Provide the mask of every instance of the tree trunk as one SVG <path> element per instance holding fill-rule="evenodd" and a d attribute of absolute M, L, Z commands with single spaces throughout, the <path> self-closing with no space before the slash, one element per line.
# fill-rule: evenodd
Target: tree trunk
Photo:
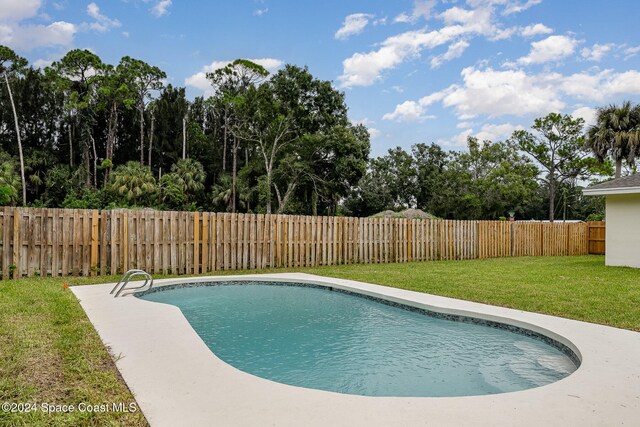
<path fill-rule="evenodd" d="M 91 173 L 90 160 L 89 147 L 85 139 L 83 153 L 83 157 L 85 162 L 86 176 L 86 188 L 89 189 L 91 188 Z"/>
<path fill-rule="evenodd" d="M 74 167 L 74 163 L 73 142 L 73 128 L 71 123 L 70 123 L 68 128 L 69 140 L 69 145 L 70 163 L 70 167 L 72 168 Z"/>
<path fill-rule="evenodd" d="M 297 185 L 295 182 L 288 184 L 287 189 L 284 196 L 281 199 L 279 196 L 279 201 L 278 214 L 280 214 L 284 213 L 284 209 L 285 209 L 291 196 Z"/>
<path fill-rule="evenodd" d="M 90 133 L 90 138 L 92 142 L 93 156 L 93 171 L 94 169 L 93 178 L 93 187 L 97 189 L 97 152 L 96 147 L 95 140 L 91 134 Z"/>
<path fill-rule="evenodd" d="M 106 187 L 112 167 L 113 157 L 113 151 L 115 143 L 117 131 L 118 114 L 116 101 L 114 101 L 111 106 L 110 113 L 108 128 L 107 143 L 105 153 L 106 160 L 108 160 L 111 164 L 106 169 L 104 173 L 104 179 L 103 186 Z"/>
<path fill-rule="evenodd" d="M 272 175 L 272 171 L 270 167 L 267 168 L 266 178 L 267 182 L 266 189 L 267 187 L 266 202 L 266 214 L 271 214 L 271 189 Z"/>
<path fill-rule="evenodd" d="M 318 200 L 318 196 L 316 191 L 314 190 L 312 194 L 312 214 L 313 216 L 317 216 L 318 214 L 317 210 Z"/>
<path fill-rule="evenodd" d="M 615 178 L 619 178 L 621 177 L 622 163 L 622 158 L 617 158 L 616 161 Z"/>
<path fill-rule="evenodd" d="M 226 172 L 226 162 L 227 140 L 227 130 L 228 124 L 227 111 L 225 107 L 224 119 L 224 123 L 223 144 L 223 149 L 222 166 L 222 170 Z"/>
<path fill-rule="evenodd" d="M 154 106 L 151 110 L 151 121 L 149 139 L 148 160 L 148 165 L 150 169 L 152 165 L 152 153 L 154 137 L 155 129 L 155 108 Z"/>
<path fill-rule="evenodd" d="M 144 110 L 144 105 L 143 105 L 139 107 L 140 119 L 140 148 L 139 146 L 140 152 L 140 163 L 142 167 L 144 164 Z"/>
<path fill-rule="evenodd" d="M 12 108 L 14 119 L 17 139 L 19 155 L 21 175 L 22 189 L 22 202 L 23 206 L 26 206 L 26 184 L 24 170 L 24 162 L 22 146 L 20 130 L 16 107 L 14 102 L 10 85 L 7 73 L 5 71 L 4 75 L 7 88 Z"/>
<path fill-rule="evenodd" d="M 555 180 L 552 176 L 549 180 L 549 194 L 550 198 L 549 203 L 549 218 L 550 222 L 554 222 L 555 202 L 555 197 L 556 187 L 555 189 L 556 184 Z"/>
<path fill-rule="evenodd" d="M 237 151 L 238 145 L 236 136 L 234 134 L 233 143 L 233 148 L 232 181 L 232 190 L 231 195 L 232 199 L 231 203 L 232 213 L 236 213 L 236 200 L 237 194 L 236 196 L 237 174 Z"/>
<path fill-rule="evenodd" d="M 183 118 L 183 140 L 182 155 L 182 159 L 186 159 L 186 147 L 187 133 L 186 129 L 187 121 L 187 117 L 186 114 Z"/>

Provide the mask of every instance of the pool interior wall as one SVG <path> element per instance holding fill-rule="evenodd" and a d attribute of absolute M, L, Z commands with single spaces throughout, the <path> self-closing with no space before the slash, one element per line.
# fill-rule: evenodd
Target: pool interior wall
<path fill-rule="evenodd" d="M 258 281 L 254 280 L 248 281 L 233 280 L 229 281 L 203 282 L 182 283 L 157 287 L 134 294 L 136 297 L 140 298 L 148 294 L 182 288 L 208 286 L 242 285 L 255 284 L 285 286 L 307 287 L 320 288 L 368 299 L 383 304 L 396 307 L 405 310 L 417 312 L 427 316 L 453 321 L 476 324 L 484 326 L 507 330 L 514 333 L 542 341 L 551 346 L 556 348 L 568 357 L 575 364 L 576 368 L 580 367 L 581 361 L 580 357 L 570 348 L 566 345 L 556 340 L 541 333 L 514 325 L 468 316 L 439 312 L 396 302 L 390 300 L 364 294 L 321 284 L 271 281 Z"/>
<path fill-rule="evenodd" d="M 443 313 L 337 288 L 327 285 L 289 282 L 231 280 L 227 281 L 183 283 L 156 288 L 137 294 L 141 298 L 175 305 L 182 309 L 184 314 L 214 353 L 233 366 L 259 376 L 288 384 L 340 392 L 373 396 L 455 396 L 499 393 L 536 387 L 564 378 L 580 366 L 580 359 L 568 346 L 543 334 L 521 327 L 464 315 Z M 331 291 L 366 300 L 437 320 L 414 324 L 421 319 L 407 313 L 403 321 L 418 330 L 413 340 L 422 342 L 424 347 L 418 348 L 401 340 L 397 343 L 397 347 L 387 348 L 392 361 L 386 367 L 385 358 L 379 354 L 381 350 L 365 348 L 368 357 L 360 365 L 339 351 L 331 353 L 337 347 L 327 341 L 333 339 L 340 340 L 341 334 L 332 335 L 332 331 L 324 330 L 325 338 L 312 340 L 314 345 L 330 351 L 325 363 L 319 367 L 317 362 L 306 364 L 298 359 L 311 358 L 315 360 L 314 354 L 301 353 L 280 337 L 277 345 L 265 347 L 243 344 L 242 351 L 234 349 L 239 341 L 228 339 L 224 341 L 225 334 L 216 332 L 218 328 L 238 328 L 237 322 L 218 319 L 211 326 L 209 318 L 215 317 L 203 312 L 202 303 L 215 295 L 207 292 L 190 293 L 178 292 L 175 296 L 180 303 L 175 302 L 166 295 L 161 298 L 152 298 L 152 294 L 169 290 L 198 287 L 243 286 L 264 285 L 293 287 Z M 455 326 L 448 332 L 449 326 L 442 320 L 498 329 L 510 333 L 505 335 L 486 332 L 486 342 L 468 333 L 484 336 L 486 331 Z M 381 347 L 396 339 L 394 335 L 384 337 L 385 324 L 377 323 L 378 330 L 372 330 L 364 336 L 383 340 Z M 253 354 L 263 350 L 270 356 L 273 366 L 268 366 L 267 356 L 262 364 L 260 359 L 256 364 Z M 290 360 L 292 375 L 280 363 L 292 350 L 298 355 Z M 436 335 L 444 327 L 444 334 L 452 333 L 459 338 L 460 344 L 448 344 L 449 337 Z M 345 378 L 328 367 L 342 357 L 344 364 L 335 365 L 334 370 L 344 369 Z M 477 360 L 469 361 L 469 355 L 474 354 L 478 355 L 479 370 L 469 369 Z M 243 335 L 250 333 L 253 323 L 247 323 L 237 333 Z M 425 365 L 423 360 L 412 361 L 412 357 L 435 357 L 437 359 Z M 304 303 L 305 291 L 297 291 L 295 302 Z M 381 385 L 369 376 L 387 378 L 388 385 Z M 299 325 L 293 324 L 292 340 L 296 342 Z M 398 328 L 394 331 L 400 336 L 406 330 L 415 334 L 415 329 Z M 552 369 L 554 360 L 560 360 L 560 374 Z M 438 347 L 447 347 L 455 353 L 438 353 Z M 286 311 L 286 305 L 263 321 L 271 321 L 281 310 Z M 393 366 L 395 357 L 404 357 L 401 366 Z M 407 369 L 405 364 L 415 363 L 409 372 L 394 370 L 400 368 Z M 261 333 L 254 337 L 255 341 L 268 340 Z M 451 371 L 446 361 L 449 357 L 451 366 L 458 366 L 458 371 Z M 469 339 L 464 337 L 471 337 L 475 344 L 466 348 L 461 344 L 468 344 Z M 227 308 L 223 305 L 208 310 L 219 312 Z M 216 296 L 233 295 L 235 291 L 228 290 Z M 279 344 L 282 354 L 274 356 L 273 352 Z M 557 350 L 569 360 L 562 362 L 559 355 L 555 356 Z M 551 363 L 551 367 L 538 364 L 539 359 Z M 255 298 L 256 294 L 244 293 L 242 298 Z M 348 348 L 354 356 L 362 356 L 361 352 Z M 382 309 L 380 316 L 396 312 Z M 369 371 L 364 368 L 365 364 L 378 367 Z M 348 313 L 342 323 L 350 322 L 352 318 Z M 315 294 L 315 298 L 327 298 L 329 295 Z M 546 346 L 539 346 L 528 339 L 539 341 Z M 424 378 L 423 383 L 415 381 L 421 374 Z M 523 336 L 521 340 L 514 339 L 511 334 Z M 236 305 L 245 304 L 243 300 L 234 300 Z M 236 315 L 235 309 L 226 315 L 232 317 Z M 364 321 L 385 322 L 375 318 Z M 192 307 L 194 303 L 199 306 L 196 313 Z M 384 377 L 386 368 L 391 378 Z M 438 383 L 438 374 L 442 379 L 443 385 Z M 367 382 L 373 383 L 374 387 L 366 387 Z M 332 312 L 328 312 L 328 319 L 333 318 Z M 197 302 L 189 302 L 194 298 L 200 298 Z M 357 322 L 359 318 L 354 314 L 353 320 Z M 398 325 L 386 324 L 392 329 Z M 401 383 L 404 374 L 406 385 Z M 545 351 L 547 345 L 554 348 Z M 357 341 L 349 344 L 359 346 Z M 326 340 L 328 347 L 322 347 Z M 336 378 L 333 383 L 328 378 Z M 342 328 L 340 322 L 336 329 Z M 302 371 L 303 367 L 309 371 Z M 379 363 L 375 364 L 376 357 Z M 353 374 L 359 372 L 360 376 Z"/>

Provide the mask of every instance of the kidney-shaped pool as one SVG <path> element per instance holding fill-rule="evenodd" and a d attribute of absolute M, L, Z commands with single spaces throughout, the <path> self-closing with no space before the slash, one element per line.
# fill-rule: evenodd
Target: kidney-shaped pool
<path fill-rule="evenodd" d="M 545 385 L 562 379 L 576 370 L 580 361 L 566 345 L 538 333 L 505 324 L 456 315 L 442 314 L 318 285 L 248 281 L 244 282 L 218 282 L 159 287 L 138 296 L 143 299 L 177 306 L 210 349 L 225 362 L 245 372 L 267 379 L 290 385 L 349 394 L 372 396 L 407 396 L 420 397 L 482 395 L 517 391 Z"/>

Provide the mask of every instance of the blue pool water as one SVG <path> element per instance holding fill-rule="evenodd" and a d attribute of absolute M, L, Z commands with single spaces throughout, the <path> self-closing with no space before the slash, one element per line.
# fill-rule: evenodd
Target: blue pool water
<path fill-rule="evenodd" d="M 260 377 L 291 385 L 350 394 L 373 396 L 446 396 L 483 395 L 521 390 L 548 384 L 566 377 L 576 369 L 576 365 L 564 352 L 540 339 L 501 328 L 440 318 L 347 293 L 317 287 L 246 284 L 185 287 L 153 292 L 140 297 L 146 300 L 178 306 L 195 330 L 218 357 L 238 369 Z"/>

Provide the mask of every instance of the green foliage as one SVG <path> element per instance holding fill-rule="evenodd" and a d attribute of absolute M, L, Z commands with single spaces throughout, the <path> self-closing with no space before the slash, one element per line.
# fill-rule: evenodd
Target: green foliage
<path fill-rule="evenodd" d="M 105 195 L 103 190 L 99 189 L 89 189 L 83 187 L 77 192 L 75 191 L 69 192 L 62 202 L 62 207 L 74 209 L 102 209 L 105 205 Z"/>
<path fill-rule="evenodd" d="M 604 221 L 605 219 L 605 214 L 603 213 L 592 213 L 584 220 L 587 221 Z"/>
<path fill-rule="evenodd" d="M 186 208 L 192 205 L 194 200 L 204 189 L 205 174 L 202 165 L 198 162 L 192 159 L 181 159 L 171 167 L 171 172 L 162 176 L 160 183 L 160 188 L 162 201 L 167 206 L 173 209 L 180 209 L 193 210 Z"/>
<path fill-rule="evenodd" d="M 4 206 L 10 204 L 10 203 L 12 199 L 12 194 L 15 190 L 11 187 L 7 185 L 4 185 L 0 184 L 0 206 Z"/>
<path fill-rule="evenodd" d="M 532 128 L 536 133 L 521 130 L 515 131 L 511 139 L 513 144 L 533 158 L 542 168 L 543 175 L 540 179 L 547 184 L 549 195 L 549 219 L 553 221 L 555 213 L 556 191 L 561 184 L 569 180 L 574 181 L 587 178 L 591 173 L 591 169 L 595 164 L 595 160 L 588 156 L 583 133 L 584 120 L 580 118 L 575 119 L 569 115 L 563 115 L 556 113 L 551 113 L 545 117 L 536 119 Z"/>
<path fill-rule="evenodd" d="M 634 105 L 629 101 L 625 101 L 620 106 L 612 105 L 598 109 L 597 113 L 596 124 L 588 129 L 587 136 L 587 145 L 599 161 L 604 162 L 609 156 L 616 164 L 616 177 L 620 176 L 623 161 L 627 161 L 630 165 L 634 165 L 636 157 L 640 155 L 640 105 Z"/>
<path fill-rule="evenodd" d="M 0 74 L 8 73 L 19 72 L 26 68 L 29 62 L 24 58 L 16 54 L 13 50 L 6 46 L 0 44 Z"/>
<path fill-rule="evenodd" d="M 17 203 L 20 198 L 19 192 L 20 194 L 21 185 L 17 162 L 5 152 L 0 152 L 0 188 L 2 188 L 2 196 L 0 196 L 1 203 L 0 204 L 5 205 L 9 204 L 14 205 Z"/>
<path fill-rule="evenodd" d="M 125 206 L 131 206 L 136 207 L 143 203 L 151 201 L 153 196 L 157 190 L 156 181 L 149 168 L 134 161 L 128 161 L 125 165 L 121 165 L 116 168 L 112 176 L 112 180 L 108 187 L 108 191 L 113 195 L 120 198 L 124 202 Z"/>

